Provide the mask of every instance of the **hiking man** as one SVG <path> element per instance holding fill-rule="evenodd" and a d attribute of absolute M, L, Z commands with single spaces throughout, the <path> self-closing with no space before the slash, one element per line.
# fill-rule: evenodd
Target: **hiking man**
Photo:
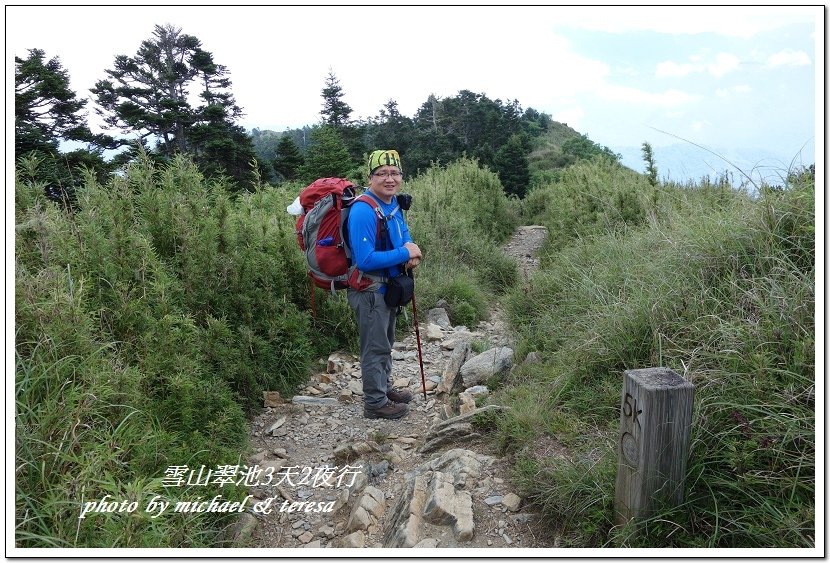
<path fill-rule="evenodd" d="M 348 288 L 347 299 L 356 316 L 360 337 L 360 356 L 363 388 L 364 414 L 366 418 L 398 419 L 409 412 L 408 404 L 414 396 L 408 389 L 395 389 L 392 382 L 392 364 L 391 353 L 395 336 L 395 323 L 398 307 L 387 305 L 384 297 L 390 279 L 404 275 L 405 271 L 419 266 L 422 256 L 421 250 L 412 240 L 404 217 L 396 197 L 402 182 L 402 170 L 399 154 L 394 150 L 377 150 L 371 153 L 368 163 L 369 181 L 364 197 L 374 198 L 379 204 L 377 213 L 370 204 L 357 199 L 351 206 L 348 222 L 348 235 L 353 261 L 360 273 L 378 280 L 362 291 Z M 386 219 L 384 232 L 388 232 L 387 240 L 379 240 L 381 213 Z"/>

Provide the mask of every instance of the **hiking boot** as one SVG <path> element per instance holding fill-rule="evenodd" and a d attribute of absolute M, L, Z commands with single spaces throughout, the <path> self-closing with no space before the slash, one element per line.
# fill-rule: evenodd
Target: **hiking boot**
<path fill-rule="evenodd" d="M 408 405 L 395 402 L 390 400 L 382 407 L 375 409 L 369 409 L 364 406 L 364 417 L 372 419 L 397 419 L 406 415 L 409 411 Z"/>
<path fill-rule="evenodd" d="M 407 403 L 411 402 L 413 398 L 413 394 L 410 390 L 405 388 L 401 389 L 391 388 L 386 394 L 388 399 L 396 403 Z"/>

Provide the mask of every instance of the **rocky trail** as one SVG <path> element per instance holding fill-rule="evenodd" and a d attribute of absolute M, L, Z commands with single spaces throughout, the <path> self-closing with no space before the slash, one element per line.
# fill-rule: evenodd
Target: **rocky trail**
<path fill-rule="evenodd" d="M 359 547 L 518 548 L 555 547 L 555 540 L 542 534 L 538 515 L 526 506 L 510 481 L 510 463 L 500 457 L 485 429 L 487 417 L 502 406 L 486 404 L 486 379 L 507 372 L 513 364 L 512 340 L 497 302 L 489 319 L 472 328 L 451 326 L 445 310 L 438 303 L 420 324 L 427 393 L 424 399 L 414 331 L 394 346 L 393 375 L 397 387 L 409 387 L 415 395 L 410 414 L 399 420 L 370 420 L 363 417 L 359 359 L 342 351 L 331 355 L 301 393 L 286 401 L 274 393 L 266 393 L 264 410 L 251 424 L 251 441 L 256 453 L 246 462 L 263 470 L 260 481 L 249 490 L 254 508 L 243 514 L 230 533 L 234 546 L 262 548 L 355 548 Z M 502 249 L 518 262 L 523 279 L 537 265 L 536 254 L 547 233 L 543 227 L 522 226 Z"/>

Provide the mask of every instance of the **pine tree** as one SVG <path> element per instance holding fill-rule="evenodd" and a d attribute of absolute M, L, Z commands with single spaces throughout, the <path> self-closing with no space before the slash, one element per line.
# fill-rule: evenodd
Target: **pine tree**
<path fill-rule="evenodd" d="M 63 68 L 58 57 L 54 57 L 47 61 L 44 50 L 30 49 L 26 60 L 15 56 L 15 154 L 17 158 L 35 154 L 34 179 L 44 183 L 46 196 L 65 205 L 74 204 L 74 190 L 81 182 L 83 175 L 82 169 L 93 171 L 102 183 L 113 168 L 104 159 L 102 154 L 103 148 L 115 148 L 114 140 L 106 135 L 95 135 L 89 130 L 84 109 L 87 101 L 77 98 L 75 92 L 70 88 L 68 72 Z M 79 149 L 66 153 L 60 151 L 60 141 L 80 141 L 88 144 L 86 149 Z"/>
<path fill-rule="evenodd" d="M 276 150 L 277 154 L 273 162 L 273 167 L 277 174 L 284 179 L 290 181 L 297 179 L 304 161 L 302 154 L 290 135 L 285 134 L 281 136 Z"/>
<path fill-rule="evenodd" d="M 191 63 L 195 73 L 195 78 L 203 87 L 200 97 L 204 103 L 196 108 L 194 114 L 196 120 L 187 135 L 188 147 L 195 161 L 206 175 L 225 174 L 237 180 L 244 189 L 251 189 L 254 181 L 253 164 L 256 158 L 251 137 L 239 126 L 234 123 L 242 115 L 242 111 L 236 103 L 230 89 L 231 84 L 226 66 L 215 64 L 212 54 L 199 49 L 194 52 Z"/>
<path fill-rule="evenodd" d="M 352 111 L 351 107 L 343 101 L 344 94 L 338 80 L 330 68 L 326 81 L 326 85 L 322 91 L 323 103 L 323 108 L 320 112 L 324 119 L 325 124 L 338 128 L 343 127 L 349 124 Z"/>
<path fill-rule="evenodd" d="M 159 152 L 171 158 L 176 151 L 185 152 L 187 148 L 185 133 L 194 122 L 193 110 L 187 100 L 189 87 L 197 71 L 187 64 L 199 46 L 199 39 L 183 33 L 177 27 L 156 25 L 151 39 L 143 41 L 134 58 L 123 55 L 116 56 L 113 69 L 104 71 L 110 78 L 98 81 L 91 91 L 97 98 L 97 112 L 111 128 L 130 135 L 138 134 L 141 140 L 152 138 L 158 141 Z"/>
<path fill-rule="evenodd" d="M 232 95 L 228 69 L 214 61 L 212 54 L 202 49 L 200 39 L 183 33 L 179 27 L 156 25 L 152 38 L 144 41 L 134 57 L 116 56 L 113 69 L 106 71 L 108 79 L 98 81 L 92 90 L 98 105 L 96 110 L 110 127 L 126 134 L 139 136 L 138 142 L 154 141 L 156 151 L 167 159 L 178 153 L 189 154 L 206 174 L 226 173 L 247 188 L 252 184 L 255 155 L 251 139 L 236 122 L 243 113 Z M 199 88 L 200 104 L 195 107 L 190 102 L 192 88 Z"/>
<path fill-rule="evenodd" d="M 305 162 L 300 168 L 299 178 L 303 181 L 309 183 L 319 177 L 347 177 L 355 166 L 341 137 L 336 129 L 331 126 L 323 125 L 313 130 L 311 134 L 311 143 L 306 154 Z"/>
<path fill-rule="evenodd" d="M 515 134 L 497 152 L 494 159 L 496 170 L 506 193 L 515 195 L 521 198 L 525 196 L 530 179 L 529 165 L 527 156 L 528 152 L 525 141 L 521 135 Z"/>
<path fill-rule="evenodd" d="M 412 120 L 404 116 L 399 112 L 397 102 L 391 99 L 381 109 L 374 126 L 371 130 L 373 139 L 372 146 L 379 148 L 390 148 L 395 149 L 402 155 L 407 155 L 406 159 L 408 160 L 413 128 Z"/>
<path fill-rule="evenodd" d="M 86 116 L 82 111 L 88 101 L 76 98 L 76 93 L 70 89 L 68 72 L 63 68 L 58 57 L 45 61 L 45 51 L 38 49 L 30 49 L 28 58 L 15 57 L 15 152 L 19 156 L 33 150 L 49 152 L 57 151 L 60 140 L 91 141 L 92 135 L 86 123 Z"/>

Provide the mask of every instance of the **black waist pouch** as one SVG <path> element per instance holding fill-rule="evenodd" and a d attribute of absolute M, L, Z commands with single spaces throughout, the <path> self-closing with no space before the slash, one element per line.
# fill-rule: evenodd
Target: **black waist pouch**
<path fill-rule="evenodd" d="M 406 275 L 401 275 L 390 280 L 387 285 L 384 297 L 387 306 L 392 307 L 401 307 L 407 305 L 412 299 L 414 291 L 414 279 Z"/>

